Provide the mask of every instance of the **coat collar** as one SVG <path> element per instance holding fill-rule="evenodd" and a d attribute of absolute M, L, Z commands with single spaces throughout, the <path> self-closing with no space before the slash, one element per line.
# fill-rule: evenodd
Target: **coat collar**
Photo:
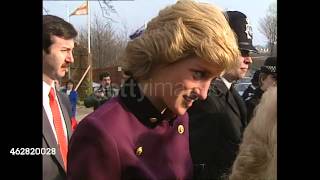
<path fill-rule="evenodd" d="M 215 95 L 220 96 L 226 96 L 226 95 L 228 91 L 229 90 L 225 84 L 222 80 L 223 79 L 217 78 L 216 80 L 212 81 L 211 85 L 210 85 L 211 87 L 210 88 Z"/>
<path fill-rule="evenodd" d="M 241 120 L 244 125 L 246 125 L 246 112 L 246 107 L 242 99 L 238 93 L 236 92 L 232 92 L 228 93 L 229 90 L 223 81 L 219 78 L 217 78 L 211 85 L 215 95 L 220 97 L 225 97 L 225 100 L 228 105 Z M 232 98 L 228 96 L 233 96 Z"/>
<path fill-rule="evenodd" d="M 239 98 L 237 98 L 238 94 L 233 87 L 228 88 L 224 81 L 222 79 L 218 79 L 216 83 L 215 84 L 218 89 L 222 92 L 226 99 L 226 102 L 229 106 L 239 118 L 241 118 L 241 114 L 239 104 Z"/>
<path fill-rule="evenodd" d="M 145 97 L 138 86 L 138 82 L 135 79 L 131 78 L 125 82 L 119 93 L 120 100 L 122 101 L 129 110 L 129 111 L 133 113 L 141 123 L 150 128 L 154 128 L 164 120 L 168 120 L 171 125 L 176 118 L 176 116 L 170 119 L 165 116 L 166 112 L 163 113 L 159 112 L 146 96 Z"/>

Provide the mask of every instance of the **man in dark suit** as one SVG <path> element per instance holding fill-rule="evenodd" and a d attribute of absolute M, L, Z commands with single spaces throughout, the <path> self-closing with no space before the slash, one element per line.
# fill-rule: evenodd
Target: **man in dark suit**
<path fill-rule="evenodd" d="M 247 17 L 243 13 L 236 11 L 227 11 L 226 13 L 231 27 L 236 34 L 238 39 L 238 44 L 241 55 L 239 58 L 239 62 L 240 66 L 227 72 L 211 83 L 211 88 L 208 94 L 208 98 L 204 101 L 198 101 L 189 109 L 190 123 L 190 150 L 194 165 L 195 175 L 197 179 L 221 179 L 223 176 L 228 174 L 238 151 L 238 147 L 241 141 L 243 131 L 247 124 L 247 116 L 246 107 L 241 97 L 236 91 L 233 86 L 234 82 L 244 77 L 252 61 L 249 53 L 258 51 L 252 46 L 252 31 L 251 27 L 248 23 Z"/>
<path fill-rule="evenodd" d="M 71 109 L 71 105 L 67 96 L 59 92 L 55 85 L 55 81 L 63 77 L 66 73 L 70 64 L 73 63 L 73 58 L 72 51 L 74 47 L 74 39 L 77 35 L 75 28 L 69 23 L 58 17 L 50 15 L 43 15 L 43 22 L 43 87 L 43 128 L 42 147 L 47 151 L 43 157 L 43 180 L 61 180 L 66 179 L 66 167 L 68 144 L 72 132 L 70 123 Z"/>

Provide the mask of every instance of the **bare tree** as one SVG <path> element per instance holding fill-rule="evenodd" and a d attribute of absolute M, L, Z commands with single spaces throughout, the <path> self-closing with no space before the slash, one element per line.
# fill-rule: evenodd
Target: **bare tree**
<path fill-rule="evenodd" d="M 277 39 L 277 6 L 276 2 L 272 2 L 274 3 L 270 4 L 266 15 L 264 18 L 260 19 L 260 23 L 259 21 L 260 26 L 259 30 L 268 40 L 268 47 L 271 51 L 272 56 L 276 51 Z"/>
<path fill-rule="evenodd" d="M 92 56 L 92 64 L 93 68 L 101 68 L 109 66 L 115 66 L 119 65 L 118 59 L 124 50 L 125 46 L 127 42 L 126 35 L 120 34 L 115 32 L 110 22 L 111 21 L 104 21 L 95 15 L 92 21 L 91 26 L 91 32 L 90 37 L 91 39 L 90 44 Z M 79 43 L 85 47 L 87 47 L 87 29 L 81 28 L 79 35 L 79 40 L 78 38 Z"/>
<path fill-rule="evenodd" d="M 115 20 L 110 17 L 111 13 L 113 13 L 117 14 L 117 12 L 113 5 L 112 5 L 110 0 L 98 0 L 98 2 L 100 6 L 102 13 L 102 15 L 103 17 L 108 19 L 109 21 L 116 22 Z"/>
<path fill-rule="evenodd" d="M 43 11 L 47 14 L 49 14 L 49 10 L 48 10 L 44 7 L 43 6 Z"/>

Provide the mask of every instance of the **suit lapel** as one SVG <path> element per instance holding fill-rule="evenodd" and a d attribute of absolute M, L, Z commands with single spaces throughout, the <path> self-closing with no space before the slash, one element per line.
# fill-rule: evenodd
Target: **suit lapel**
<path fill-rule="evenodd" d="M 218 96 L 226 98 L 225 99 L 226 103 L 235 114 L 240 118 L 241 118 L 238 106 L 233 96 L 230 92 L 229 90 L 223 81 L 219 78 L 217 78 L 214 82 L 214 86 L 216 89 Z"/>
<path fill-rule="evenodd" d="M 239 118 L 241 118 L 241 116 L 238 105 L 236 101 L 234 96 L 231 91 L 228 91 L 227 96 L 227 101 L 232 110 L 234 111 Z"/>
<path fill-rule="evenodd" d="M 247 124 L 247 111 L 246 106 L 242 98 L 236 90 L 233 87 L 232 92 L 234 99 L 238 105 L 238 108 L 240 112 L 240 117 L 242 118 L 240 118 L 244 126 L 248 125 Z"/>
<path fill-rule="evenodd" d="M 43 117 L 42 122 L 43 130 L 43 137 L 49 148 L 55 148 L 56 152 L 56 154 L 54 156 L 59 163 L 61 167 L 65 167 L 64 166 L 61 154 L 56 141 L 53 131 L 46 113 L 44 107 L 43 110 Z"/>

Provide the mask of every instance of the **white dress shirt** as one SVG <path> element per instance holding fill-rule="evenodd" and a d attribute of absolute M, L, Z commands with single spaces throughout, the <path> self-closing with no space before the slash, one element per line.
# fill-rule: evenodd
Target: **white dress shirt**
<path fill-rule="evenodd" d="M 220 77 L 221 79 L 227 87 L 228 89 L 229 90 L 230 90 L 232 83 L 227 80 L 223 77 Z"/>
<path fill-rule="evenodd" d="M 53 132 L 55 136 L 55 138 L 57 142 L 57 144 L 59 144 L 56 132 L 54 125 L 52 112 L 51 109 L 49 102 L 49 93 L 52 86 L 55 92 L 55 98 L 58 103 L 60 113 L 63 124 L 63 130 L 66 138 L 66 142 L 68 142 L 67 133 L 67 131 L 64 116 L 63 116 L 59 101 L 57 97 L 56 90 L 54 87 L 54 82 L 50 85 L 48 85 L 44 80 L 43 83 L 43 106 L 47 115 L 48 118 Z"/>

